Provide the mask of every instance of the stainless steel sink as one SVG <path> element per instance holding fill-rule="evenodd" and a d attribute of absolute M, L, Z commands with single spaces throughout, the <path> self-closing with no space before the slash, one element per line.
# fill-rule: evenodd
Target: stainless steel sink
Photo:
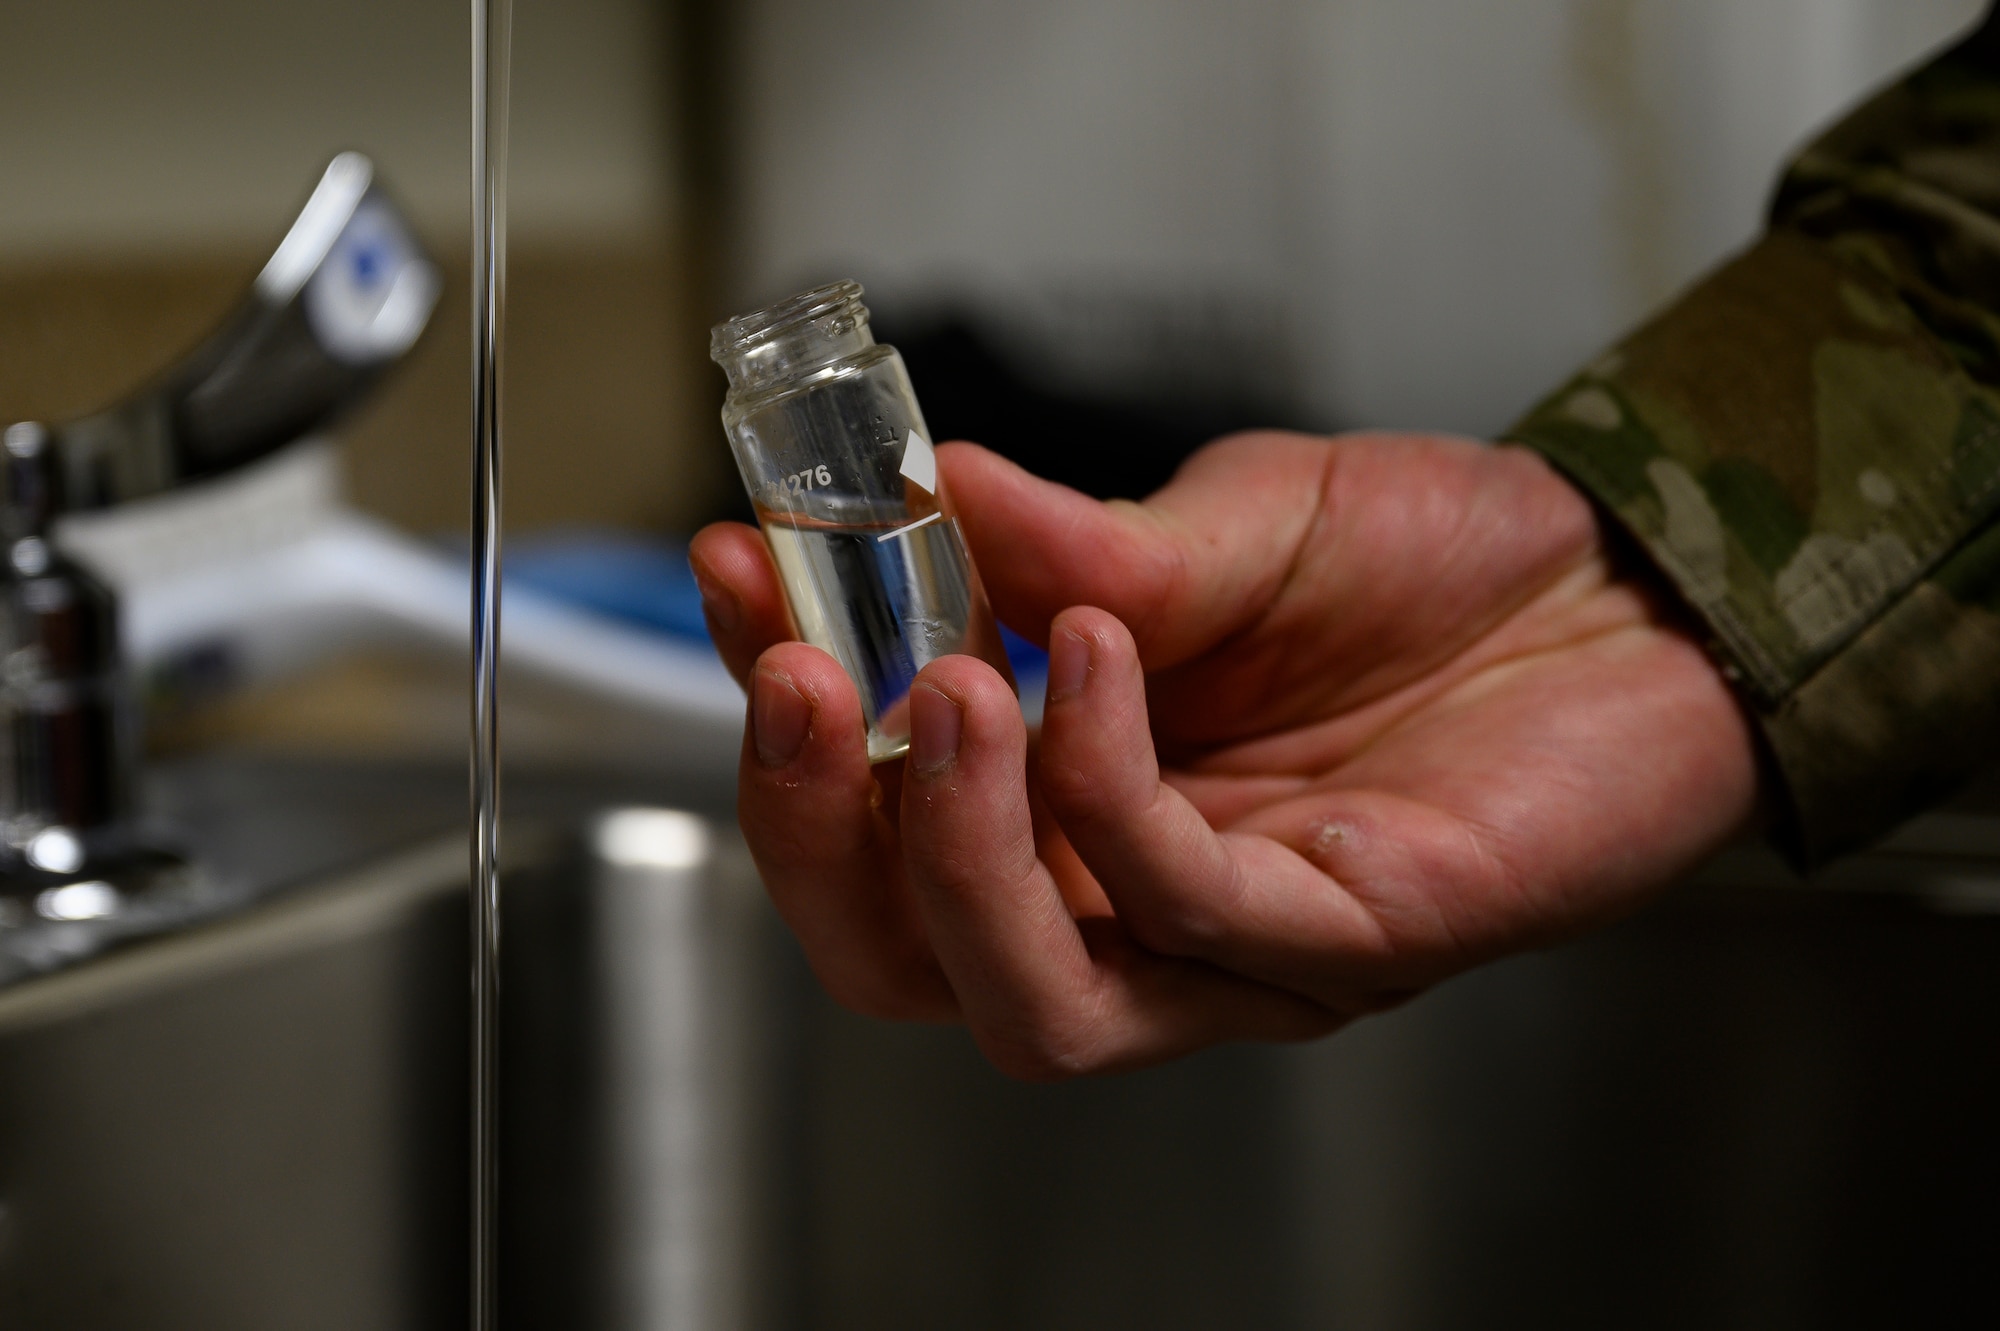
<path fill-rule="evenodd" d="M 888 1026 L 842 1014 L 821 996 L 763 905 L 709 779 L 679 790 L 664 778 L 518 776 L 509 785 L 505 1030 L 504 1317 L 515 1328 L 1109 1328 L 1983 1324 L 2000 1306 L 1990 1272 L 2000 1151 L 2000 800 L 1991 789 L 1807 887 L 1756 855 L 1732 857 L 1643 915 L 1590 939 L 1486 968 L 1330 1041 L 1298 1049 L 1230 1048 L 1138 1075 L 1048 1088 L 1004 1082 L 956 1029 Z M 219 867 L 267 886 L 255 909 L 0 992 L 0 1323 L 11 1328 L 459 1327 L 464 1321 L 466 991 L 462 774 L 457 770 L 214 758 L 164 771 L 157 791 Z"/>
<path fill-rule="evenodd" d="M 259 903 L 226 919 L 133 944 L 70 969 L 0 989 L 0 1326 L 30 1328 L 439 1327 L 465 1322 L 467 917 L 462 772 L 213 758 L 158 773 L 154 801 L 188 831 L 208 871 L 255 887 Z M 511 786 L 505 1013 L 505 1275 L 510 1325 L 738 1327 L 754 1321 L 751 1248 L 759 1241 L 758 1036 L 755 970 L 774 935 L 739 846 L 714 820 L 632 803 L 634 781 L 522 778 Z"/>

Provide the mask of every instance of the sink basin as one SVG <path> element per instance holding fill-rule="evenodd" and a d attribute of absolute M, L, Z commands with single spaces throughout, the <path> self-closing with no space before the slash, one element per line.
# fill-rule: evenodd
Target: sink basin
<path fill-rule="evenodd" d="M 1332 1040 L 1298 1048 L 1225 1048 L 1142 1074 L 1052 1087 L 1006 1083 L 956 1029 L 890 1026 L 846 1015 L 821 996 L 766 907 L 711 779 L 571 776 L 510 778 L 503 1014 L 503 1312 L 513 1328 L 1118 1328 L 1805 1324 L 1987 1324 L 2000 1310 L 1987 1271 L 2000 1169 L 2000 788 L 1991 788 L 1805 886 L 1756 853 L 1732 855 L 1638 918 L 1578 942 L 1484 968 Z M 463 772 L 454 767 L 255 760 L 237 755 L 171 765 L 155 791 L 220 871 L 263 886 L 254 909 L 0 990 L 0 1327 L 76 1329 L 460 1327 L 465 1319 L 467 991 Z"/>
<path fill-rule="evenodd" d="M 452 1327 L 465 1323 L 468 1009 L 464 776 L 457 770 L 220 758 L 179 763 L 156 774 L 155 804 L 187 830 L 208 871 L 254 888 L 257 905 L 0 991 L 0 1326 L 56 1328 Z M 759 1207 L 749 1190 L 765 1152 L 755 1140 L 756 968 L 777 937 L 739 844 L 712 818 L 631 803 L 636 779 L 513 780 L 506 848 L 503 1155 L 505 1293 L 511 1326 L 746 1326 Z M 657 800 L 672 783 L 650 778 L 645 793 Z"/>

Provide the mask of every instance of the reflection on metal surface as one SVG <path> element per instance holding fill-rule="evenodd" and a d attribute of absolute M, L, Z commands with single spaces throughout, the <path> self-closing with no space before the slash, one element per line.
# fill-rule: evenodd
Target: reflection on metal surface
<path fill-rule="evenodd" d="M 24 577 L 32 578 L 40 576 L 48 570 L 51 560 L 50 551 L 46 542 L 39 537 L 29 536 L 16 541 L 9 552 L 9 559 L 14 571 Z"/>
<path fill-rule="evenodd" d="M 342 152 L 330 162 L 303 209 L 256 280 L 256 293 L 271 304 L 284 304 L 297 294 L 327 257 L 371 185 L 374 166 L 362 153 Z"/>
<path fill-rule="evenodd" d="M 598 824 L 595 836 L 596 853 L 608 863 L 619 867 L 664 870 L 688 870 L 702 864 L 710 854 L 710 837 L 706 826 L 701 819 L 679 811 L 655 809 L 624 809 L 605 815 Z"/>
<path fill-rule="evenodd" d="M 121 894 L 109 884 L 97 879 L 45 890 L 36 899 L 36 910 L 43 918 L 53 921 L 73 922 L 99 919 L 114 915 L 121 905 Z"/>
<path fill-rule="evenodd" d="M 74 872 L 82 865 L 84 858 L 83 846 L 76 834 L 65 827 L 47 827 L 30 838 L 24 853 L 27 860 L 34 867 L 48 873 L 65 874 Z"/>

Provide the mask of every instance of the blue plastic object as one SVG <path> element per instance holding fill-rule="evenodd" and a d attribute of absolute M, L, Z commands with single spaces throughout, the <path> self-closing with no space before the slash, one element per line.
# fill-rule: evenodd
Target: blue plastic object
<path fill-rule="evenodd" d="M 675 636 L 706 641 L 708 637 L 699 594 L 683 545 L 621 533 L 589 530 L 566 530 L 510 539 L 505 554 L 506 581 L 616 619 Z"/>
<path fill-rule="evenodd" d="M 511 539 L 505 552 L 505 572 L 508 585 L 523 587 L 623 622 L 684 639 L 709 641 L 699 591 L 689 566 L 685 546 L 668 540 L 594 529 L 568 529 Z M 1003 626 L 1002 632 L 1009 660 L 1018 676 L 1039 675 L 1047 670 L 1047 654 Z"/>

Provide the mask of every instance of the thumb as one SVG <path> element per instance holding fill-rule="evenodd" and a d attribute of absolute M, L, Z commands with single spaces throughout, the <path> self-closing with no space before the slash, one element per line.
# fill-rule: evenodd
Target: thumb
<path fill-rule="evenodd" d="M 1131 632 L 1146 669 L 1163 669 L 1184 661 L 1255 621 L 1277 593 L 1320 504 L 1328 443 L 1304 436 L 1269 433 L 1233 437 L 1211 445 L 1188 461 L 1170 484 L 1142 503 L 1098 500 L 1031 474 L 988 450 L 962 442 L 939 449 L 940 467 L 984 584 L 1000 619 L 1045 646 L 1051 622 L 1063 609 L 1089 604 L 1114 614 Z"/>

